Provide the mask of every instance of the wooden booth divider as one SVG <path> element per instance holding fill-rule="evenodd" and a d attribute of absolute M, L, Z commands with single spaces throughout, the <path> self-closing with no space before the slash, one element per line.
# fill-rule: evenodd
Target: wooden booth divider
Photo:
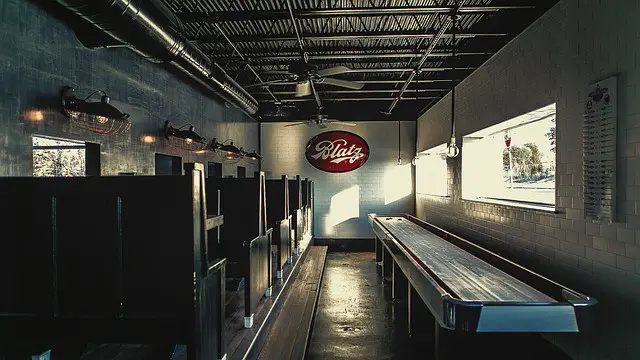
<path fill-rule="evenodd" d="M 287 176 L 283 175 L 281 179 L 274 179 L 266 180 L 267 208 L 267 221 L 269 226 L 273 226 L 274 232 L 273 239 L 277 246 L 276 277 L 282 279 L 282 271 L 285 264 L 291 264 L 293 252 L 293 238 L 290 231 L 292 218 L 289 212 L 289 189 Z"/>
<path fill-rule="evenodd" d="M 224 340 L 225 298 L 225 259 L 207 255 L 207 229 L 223 224 L 222 217 L 207 218 L 204 172 L 202 164 L 186 164 L 186 176 L 90 177 L 76 178 L 0 178 L 0 195 L 6 208 L 0 220 L 4 235 L 0 241 L 0 347 L 11 358 L 50 349 L 54 357 L 79 358 L 86 343 L 122 343 L 187 344 L 189 359 L 223 359 L 226 355 Z"/>
<path fill-rule="evenodd" d="M 221 228 L 220 237 L 215 241 L 210 241 L 209 246 L 216 249 L 227 258 L 227 276 L 238 281 L 244 280 L 244 307 L 245 311 L 244 326 L 248 328 L 253 325 L 253 318 L 258 302 L 265 296 L 271 296 L 272 284 L 271 246 L 273 228 L 267 228 L 265 178 L 264 173 L 260 172 L 257 178 L 230 178 L 214 179 L 210 178 L 206 180 L 206 187 L 212 201 L 207 205 L 209 212 L 224 214 L 225 223 Z"/>
<path fill-rule="evenodd" d="M 303 244 L 303 248 L 305 248 L 309 245 L 308 243 L 313 235 L 313 213 L 314 207 L 313 202 L 314 188 L 314 184 L 312 180 L 306 178 L 301 182 L 302 188 L 302 197 L 303 219 L 303 234 L 302 238 Z"/>
<path fill-rule="evenodd" d="M 300 246 L 304 230 L 303 225 L 304 217 L 303 219 L 302 200 L 302 184 L 300 176 L 298 174 L 295 179 L 289 179 L 289 212 L 292 216 L 291 227 L 291 231 L 294 242 L 294 255 L 298 255 L 301 249 Z"/>

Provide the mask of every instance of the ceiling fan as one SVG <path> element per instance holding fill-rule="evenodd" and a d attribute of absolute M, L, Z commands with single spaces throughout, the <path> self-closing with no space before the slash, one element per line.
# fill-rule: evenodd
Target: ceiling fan
<path fill-rule="evenodd" d="M 295 97 L 301 97 L 313 94 L 313 89 L 312 82 L 315 84 L 326 84 L 355 90 L 359 90 L 363 88 L 364 84 L 356 82 L 328 77 L 329 76 L 337 75 L 350 72 L 352 70 L 345 66 L 336 66 L 331 68 L 318 70 L 316 67 L 303 61 L 299 61 L 290 65 L 286 73 L 286 78 L 250 85 L 248 87 L 264 86 L 277 83 L 291 81 L 297 82 L 296 86 Z"/>
<path fill-rule="evenodd" d="M 314 115 L 313 115 L 306 121 L 285 125 L 285 127 L 304 125 L 312 126 L 315 125 L 319 128 L 322 129 L 326 128 L 330 125 L 336 123 L 343 125 L 350 126 L 355 126 L 358 124 L 354 123 L 344 122 L 339 120 L 327 118 L 329 116 L 319 113 Z"/>

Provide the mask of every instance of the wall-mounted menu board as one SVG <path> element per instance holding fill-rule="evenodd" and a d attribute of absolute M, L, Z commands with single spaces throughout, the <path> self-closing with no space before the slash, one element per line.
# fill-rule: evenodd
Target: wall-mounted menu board
<path fill-rule="evenodd" d="M 611 223 L 615 221 L 616 184 L 616 146 L 617 124 L 617 99 L 616 88 L 617 82 L 616 77 L 611 77 L 589 86 L 586 93 L 585 110 L 583 130 L 584 186 L 584 211 L 586 219 L 601 222 Z"/>

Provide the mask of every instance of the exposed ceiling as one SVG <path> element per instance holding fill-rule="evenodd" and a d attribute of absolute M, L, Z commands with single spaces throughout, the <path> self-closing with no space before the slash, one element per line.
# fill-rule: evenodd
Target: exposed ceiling
<path fill-rule="evenodd" d="M 453 83 L 461 81 L 558 1 L 555 0 L 401 0 L 162 0 L 182 21 L 184 35 L 219 64 L 243 86 L 285 78 L 290 65 L 301 61 L 303 51 L 307 53 L 309 63 L 321 69 L 342 65 L 353 70 L 333 77 L 365 83 L 362 90 L 352 90 L 324 84 L 315 85 L 325 113 L 341 120 L 414 120 L 449 92 Z M 261 121 L 283 121 L 300 120 L 317 111 L 314 96 L 295 97 L 296 81 L 287 81 L 263 87 L 247 88 L 261 103 Z M 451 16 L 455 4 L 461 4 L 457 29 L 455 71 L 453 70 Z M 390 114 L 386 114 L 410 76 L 411 81 Z M 434 47 L 421 66 L 420 61 L 428 47 Z M 272 116 L 279 109 L 284 116 Z"/>

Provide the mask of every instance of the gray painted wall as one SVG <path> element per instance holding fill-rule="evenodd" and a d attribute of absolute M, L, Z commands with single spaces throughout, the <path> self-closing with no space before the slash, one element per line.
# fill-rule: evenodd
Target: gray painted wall
<path fill-rule="evenodd" d="M 154 174 L 155 152 L 183 156 L 183 162 L 220 161 L 217 154 L 197 155 L 169 146 L 162 140 L 148 146 L 139 140 L 143 134 L 159 134 L 166 120 L 170 120 L 176 125 L 192 123 L 199 134 L 209 139 L 216 137 L 220 140 L 232 139 L 236 145 L 252 150 L 258 147 L 259 125 L 235 108 L 227 108 L 220 102 L 203 94 L 200 90 L 185 82 L 159 65 L 152 64 L 128 49 L 110 49 L 90 50 L 83 47 L 72 30 L 30 1 L 18 0 L 2 0 L 0 4 L 0 107 L 0 176 L 32 176 L 31 135 L 37 134 L 101 143 L 102 175 L 116 175 L 120 172 L 133 172 L 137 174 Z M 99 89 L 108 92 L 114 106 L 131 115 L 132 127 L 131 133 L 116 137 L 96 134 L 72 127 L 59 110 L 61 88 L 67 85 L 75 87 L 80 97 Z M 246 166 L 248 175 L 257 169 L 257 163 L 242 162 L 238 164 L 223 165 L 224 175 L 235 175 L 237 165 Z M 43 111 L 43 121 L 30 121 L 27 114 L 34 110 Z"/>
<path fill-rule="evenodd" d="M 557 157 L 556 192 L 557 214 L 524 210 L 512 207 L 484 204 L 460 200 L 460 158 L 449 160 L 449 180 L 452 187 L 452 198 L 438 198 L 417 194 L 417 215 L 422 218 L 470 238 L 555 280 L 595 297 L 600 301 L 598 330 L 593 334 L 548 336 L 574 357 L 581 359 L 640 359 L 639 323 L 640 277 L 640 88 L 640 41 L 639 34 L 640 1 L 615 2 L 588 0 L 561 0 L 558 4 L 457 87 L 456 112 L 458 140 L 462 136 L 554 102 L 557 102 Z M 582 187 L 582 126 L 585 93 L 587 85 L 612 75 L 618 75 L 618 222 L 610 226 L 584 221 Z M 447 141 L 449 128 L 450 95 L 421 117 L 418 124 L 418 150 L 424 150 Z"/>
<path fill-rule="evenodd" d="M 396 165 L 398 156 L 398 122 L 359 122 L 356 127 L 350 127 L 335 125 L 328 129 L 321 130 L 315 127 L 306 126 L 284 127 L 285 123 L 276 123 L 262 124 L 261 153 L 270 155 L 263 161 L 263 169 L 270 171 L 276 178 L 283 174 L 294 176 L 299 174 L 315 181 L 315 238 L 350 239 L 372 239 L 374 235 L 367 220 L 368 213 L 401 212 L 414 213 L 414 199 L 412 187 L 412 177 L 413 171 L 410 161 L 415 156 L 415 121 L 400 122 L 401 136 L 401 157 L 405 166 L 401 168 Z M 363 137 L 370 146 L 370 156 L 366 163 L 358 169 L 345 173 L 329 173 L 318 170 L 309 164 L 305 157 L 305 148 L 308 141 L 317 134 L 335 129 L 350 131 Z M 395 171 L 405 175 L 391 176 Z M 403 191 L 403 186 L 408 186 L 408 192 Z M 398 200 L 390 201 L 401 196 Z"/>

